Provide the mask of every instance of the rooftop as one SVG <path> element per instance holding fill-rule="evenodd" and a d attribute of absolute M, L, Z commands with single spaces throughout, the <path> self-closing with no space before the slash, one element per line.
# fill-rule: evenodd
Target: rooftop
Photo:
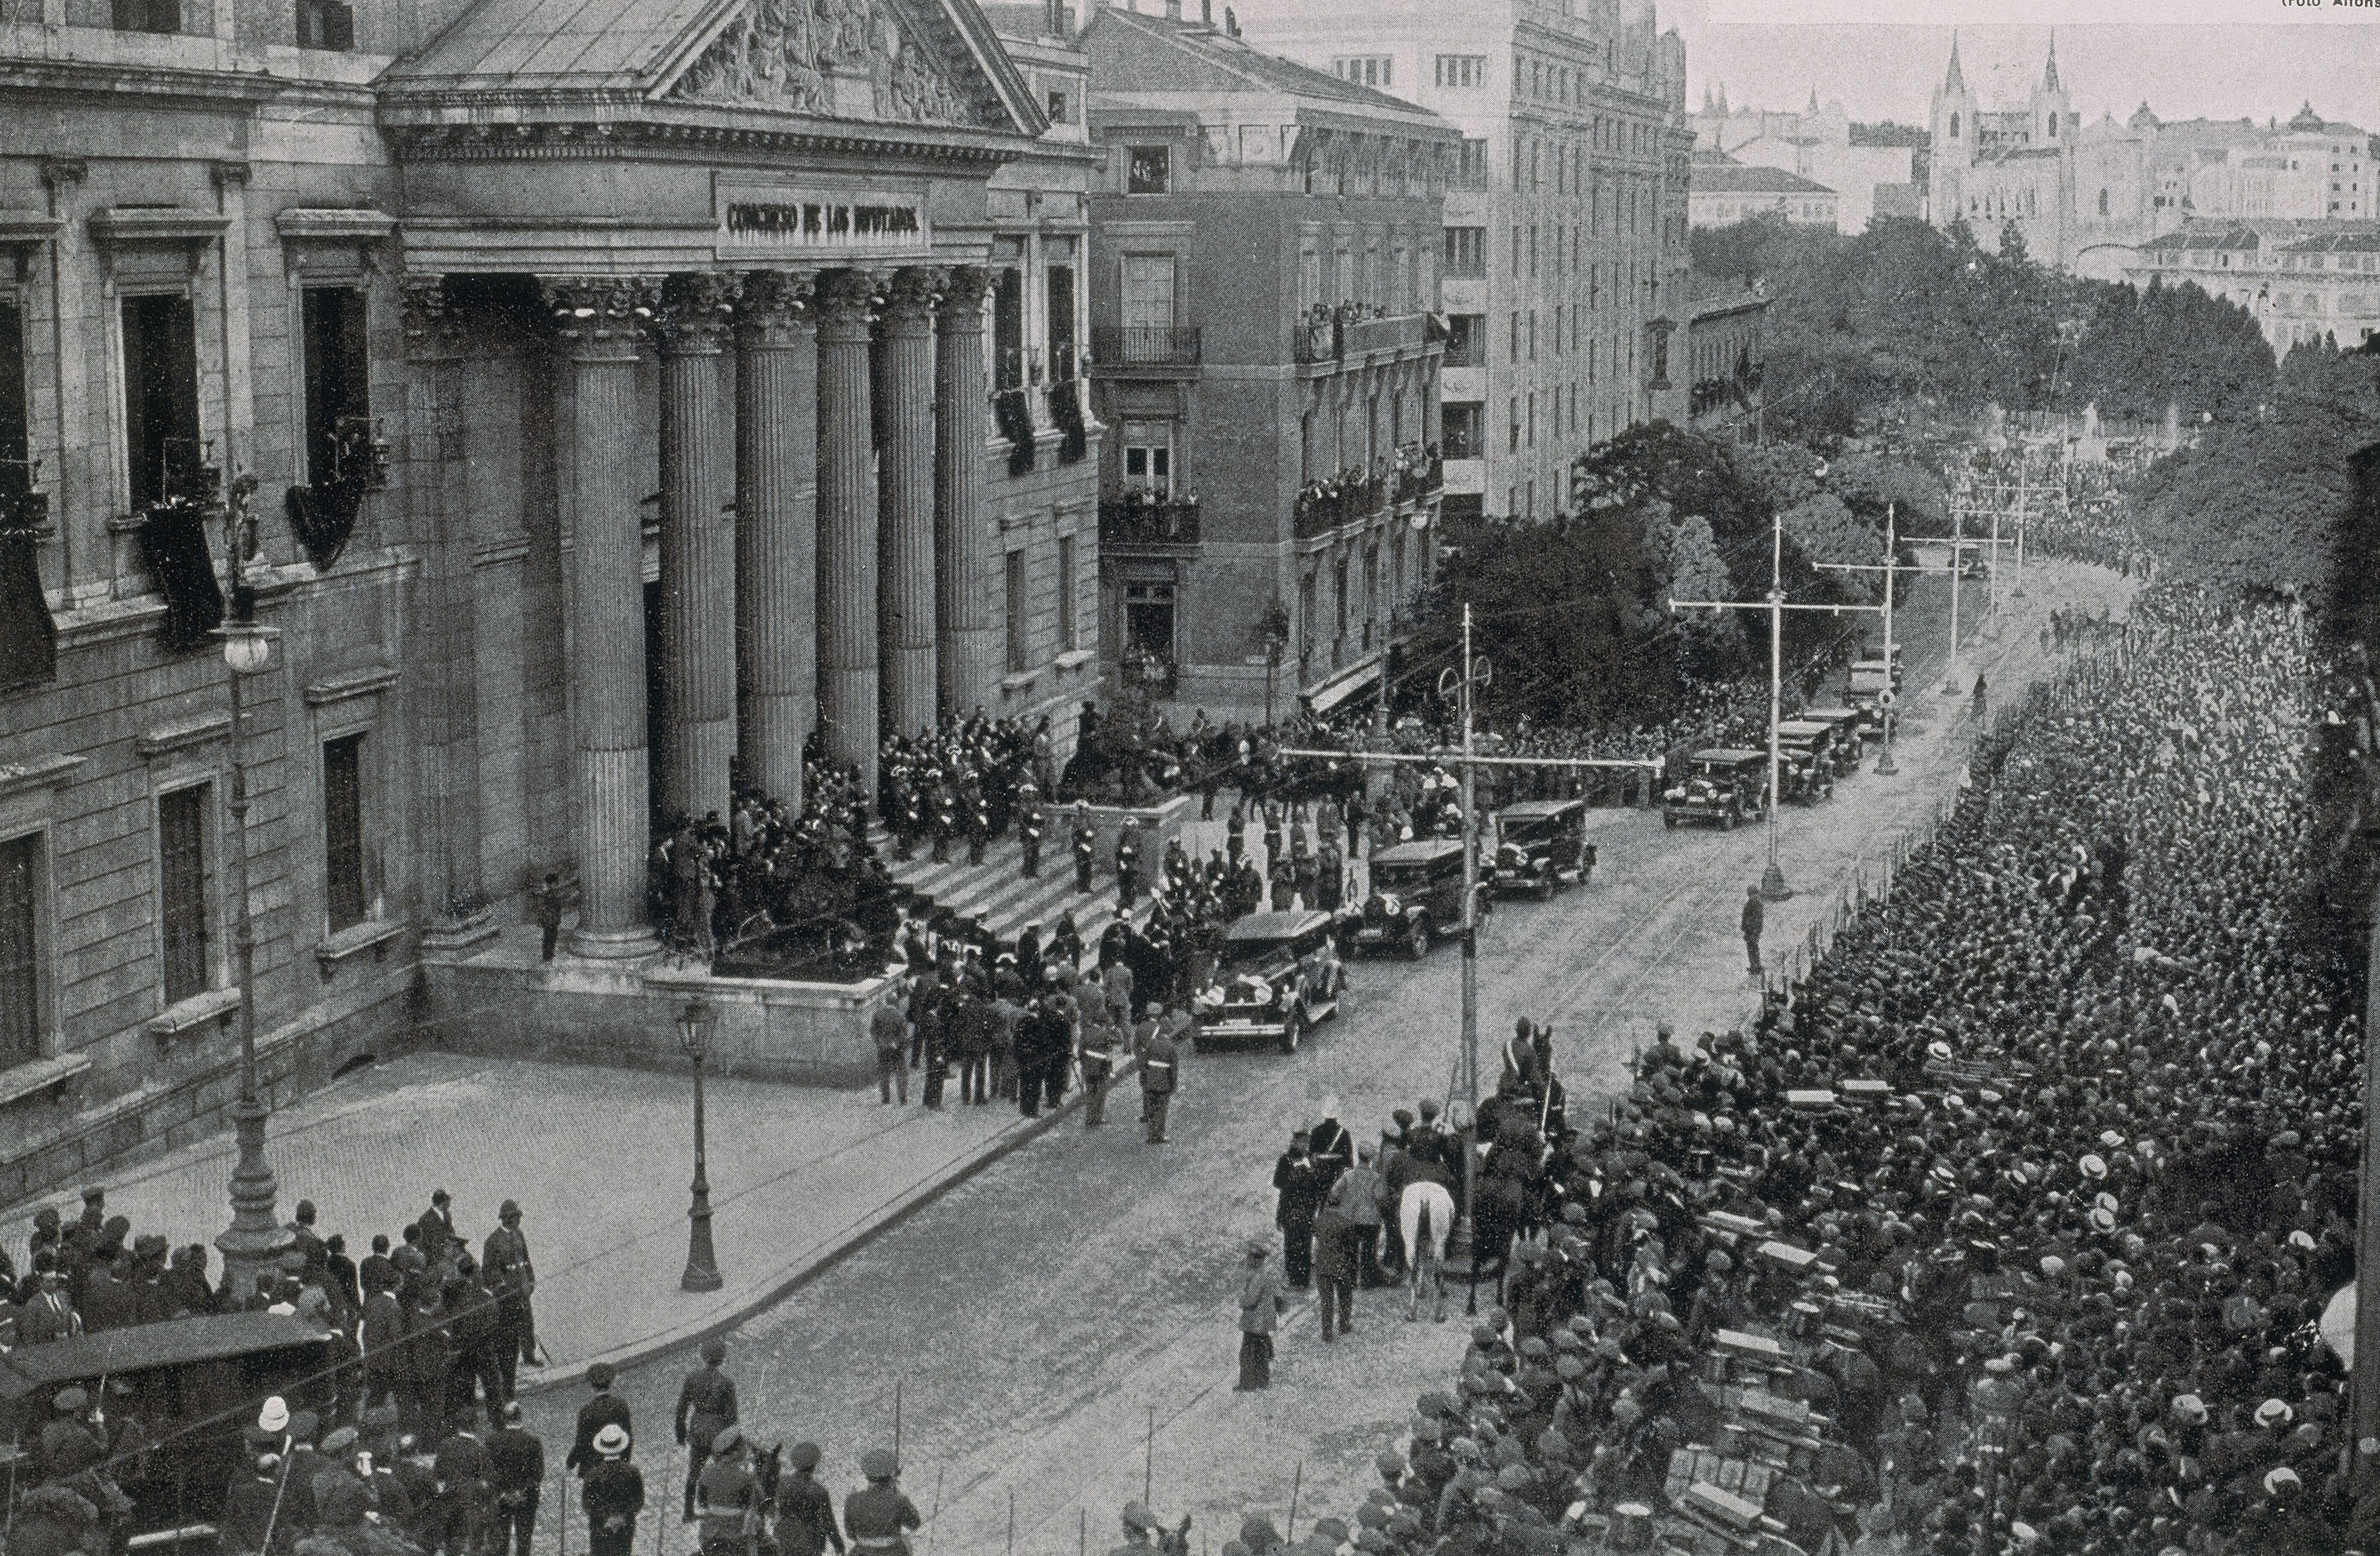
<path fill-rule="evenodd" d="M 1730 164 L 1697 164 L 1690 185 L 1693 193 L 1834 194 L 1831 188 L 1782 169 Z"/>
<path fill-rule="evenodd" d="M 1433 128 L 1452 128 L 1413 103 L 1258 50 L 1212 25 L 1149 16 L 1108 6 L 1099 9 L 1085 35 L 1095 50 L 1094 91 L 1103 97 L 1139 97 L 1153 93 L 1219 94 L 1250 93 L 1294 97 L 1401 115 Z"/>

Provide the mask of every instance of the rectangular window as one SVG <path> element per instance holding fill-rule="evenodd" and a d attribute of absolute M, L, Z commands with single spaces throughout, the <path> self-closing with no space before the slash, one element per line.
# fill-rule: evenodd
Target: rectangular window
<path fill-rule="evenodd" d="M 1174 657 L 1176 587 L 1169 583 L 1126 584 L 1123 592 L 1123 637 L 1126 649 L 1153 654 L 1171 665 Z"/>
<path fill-rule="evenodd" d="M 1365 55 L 1361 56 L 1341 56 L 1333 60 L 1333 73 L 1341 79 L 1369 88 L 1386 88 L 1393 83 L 1391 56 Z"/>
<path fill-rule="evenodd" d="M 0 1070 L 41 1059 L 41 999 L 37 916 L 42 850 L 40 836 L 29 835 L 0 842 Z"/>
<path fill-rule="evenodd" d="M 364 860 L 362 749 L 366 736 L 358 734 L 326 741 L 322 746 L 323 825 L 328 931 L 334 934 L 365 921 L 368 916 Z"/>
<path fill-rule="evenodd" d="M 188 490 L 191 474 L 200 463 L 195 325 L 190 299 L 183 295 L 128 297 L 121 303 L 125 376 L 127 455 L 130 471 L 131 505 L 136 511 Z"/>
<path fill-rule="evenodd" d="M 1026 554 L 1022 550 L 1007 552 L 1005 558 L 1006 665 L 1009 674 L 1021 674 L 1028 668 L 1028 645 Z"/>
<path fill-rule="evenodd" d="M 179 33 L 182 30 L 181 0 L 113 0 L 112 17 L 114 30 L 167 34 Z"/>
<path fill-rule="evenodd" d="M 1071 265 L 1050 264 L 1046 273 L 1049 367 L 1050 383 L 1062 383 L 1077 377 L 1078 370 L 1075 268 Z"/>
<path fill-rule="evenodd" d="M 370 399 L 365 293 L 344 287 L 308 287 L 302 291 L 304 397 L 309 479 L 316 485 L 333 484 L 343 475 L 343 457 L 365 453 L 362 444 L 369 439 Z"/>
<path fill-rule="evenodd" d="M 1443 262 L 1445 274 L 1451 277 L 1479 277 L 1484 275 L 1486 265 L 1486 228 L 1477 226 L 1450 226 L 1443 229 Z"/>
<path fill-rule="evenodd" d="M 24 367 L 23 317 L 20 304 L 13 299 L 0 299 L 0 498 L 10 504 L 32 485 L 30 460 L 30 424 Z"/>
<path fill-rule="evenodd" d="M 1175 320 L 1175 261 L 1172 255 L 1127 254 L 1123 256 L 1122 273 L 1122 313 L 1125 334 L 1126 359 L 1168 360 L 1172 355 L 1172 334 Z"/>
<path fill-rule="evenodd" d="M 1486 351 L 1485 315 L 1463 313 L 1448 315 L 1448 337 L 1443 364 L 1449 367 L 1482 365 Z"/>
<path fill-rule="evenodd" d="M 1343 556 L 1335 563 L 1334 589 L 1335 592 L 1335 621 L 1334 637 L 1343 640 L 1347 634 L 1350 613 L 1351 582 L 1349 559 Z"/>
<path fill-rule="evenodd" d="M 1513 310 L 1509 318 L 1508 359 L 1514 361 L 1521 360 L 1521 313 Z"/>
<path fill-rule="evenodd" d="M 158 813 L 164 998 L 168 1005 L 201 993 L 211 987 L 209 885 L 205 817 L 212 794 L 211 786 L 201 784 L 163 795 L 158 798 Z"/>
<path fill-rule="evenodd" d="M 1047 117 L 1053 126 L 1074 123 L 1073 99 L 1071 92 L 1063 88 L 1050 88 L 1046 91 Z"/>
<path fill-rule="evenodd" d="M 352 6 L 340 0 L 298 0 L 297 14 L 297 43 L 299 47 L 346 52 L 354 49 L 354 14 Z"/>
<path fill-rule="evenodd" d="M 1483 433 L 1484 404 L 1480 402 L 1447 402 L 1440 407 L 1443 456 L 1450 459 L 1473 459 L 1484 456 Z"/>
<path fill-rule="evenodd" d="M 1508 452 L 1517 452 L 1521 446 L 1522 417 L 1521 399 L 1513 395 L 1509 404 Z"/>
<path fill-rule="evenodd" d="M 993 292 L 993 338 L 996 388 L 1002 391 L 1020 389 L 1026 380 L 1024 349 L 1024 317 L 1023 275 L 1019 266 L 1003 266 L 995 271 Z"/>
<path fill-rule="evenodd" d="M 1467 55 L 1438 55 L 1436 58 L 1436 84 L 1442 88 L 1475 88 L 1484 84 L 1485 56 Z"/>
<path fill-rule="evenodd" d="M 1171 147 L 1159 146 L 1134 146 L 1127 149 L 1128 161 L 1126 192 L 1135 195 L 1162 195 L 1170 192 Z"/>
<path fill-rule="evenodd" d="M 1062 535 L 1058 543 L 1058 627 L 1061 651 L 1072 650 L 1078 646 L 1076 621 L 1076 539 L 1072 535 Z"/>
<path fill-rule="evenodd" d="M 1488 187 L 1489 176 L 1489 159 L 1488 141 L 1484 138 L 1466 138 L 1461 147 L 1460 176 L 1463 188 L 1483 188 Z"/>
<path fill-rule="evenodd" d="M 1172 496 L 1173 424 L 1165 421 L 1128 420 L 1123 423 L 1123 450 L 1124 488 L 1147 492 L 1161 498 Z"/>

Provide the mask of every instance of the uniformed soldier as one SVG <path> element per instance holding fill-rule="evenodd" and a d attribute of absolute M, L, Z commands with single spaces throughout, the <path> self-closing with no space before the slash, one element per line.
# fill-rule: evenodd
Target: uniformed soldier
<path fill-rule="evenodd" d="M 1115 847 L 1114 863 L 1120 912 L 1127 912 L 1133 907 L 1137 894 L 1139 881 L 1139 863 L 1138 821 L 1136 817 L 1126 817 L 1119 833 Z"/>
<path fill-rule="evenodd" d="M 929 858 L 936 863 L 947 862 L 950 841 L 959 833 L 958 798 L 951 784 L 939 768 L 928 772 L 928 782 L 932 785 L 932 845 Z"/>
<path fill-rule="evenodd" d="M 1019 836 L 1023 853 L 1023 876 L 1027 879 L 1037 879 L 1038 874 L 1040 847 L 1046 822 L 1041 807 L 1038 786 L 1027 781 L 1018 789 Z"/>
<path fill-rule="evenodd" d="M 991 821 L 990 806 L 975 775 L 970 772 L 963 795 L 963 821 L 968 844 L 967 861 L 972 867 L 983 864 L 991 832 Z"/>
<path fill-rule="evenodd" d="M 905 762 L 895 768 L 894 808 L 895 855 L 897 859 L 906 861 L 914 858 L 917 841 L 925 832 L 925 804 L 915 774 Z"/>
<path fill-rule="evenodd" d="M 1088 998 L 1082 1002 L 1082 1015 L 1079 1027 L 1078 1052 L 1085 1091 L 1085 1128 L 1097 1127 L 1104 1124 L 1104 1109 L 1118 1037 L 1113 1018 L 1103 1000 Z"/>
<path fill-rule="evenodd" d="M 787 1452 L 786 1462 L 792 1472 L 779 1486 L 776 1501 L 775 1543 L 780 1556 L 822 1556 L 830 1545 L 839 1555 L 845 1550 L 844 1539 L 835 1519 L 832 1497 L 813 1475 L 822 1456 L 818 1444 L 803 1441 Z"/>
<path fill-rule="evenodd" d="M 1179 1051 L 1170 1032 L 1162 1024 L 1152 1025 L 1141 1047 L 1139 1075 L 1144 1096 L 1148 1144 L 1166 1144 L 1166 1125 L 1171 1099 L 1177 1086 Z M 1144 1007 L 1144 1016 L 1153 1024 L 1162 1015 L 1162 1006 L 1153 1002 Z"/>
<path fill-rule="evenodd" d="M 1269 863 L 1281 859 L 1283 849 L 1283 819 L 1279 801 L 1267 800 L 1263 808 L 1263 838 Z"/>
<path fill-rule="evenodd" d="M 1232 867 L 1238 866 L 1245 853 L 1246 815 L 1244 803 L 1235 803 L 1231 811 L 1227 823 L 1227 860 Z"/>
<path fill-rule="evenodd" d="M 644 1507 L 645 1490 L 642 1474 L 629 1460 L 630 1438 L 625 1427 L 614 1422 L 600 1428 L 590 1445 L 596 1459 L 585 1477 L 581 1500 L 589 1524 L 589 1556 L 629 1556 L 634 1547 L 638 1518 Z"/>
<path fill-rule="evenodd" d="M 905 1532 L 921 1528 L 924 1520 L 913 1502 L 897 1487 L 898 1462 L 889 1451 L 875 1448 L 863 1454 L 860 1467 L 868 1483 L 865 1489 L 850 1493 L 844 1501 L 844 1523 L 853 1549 L 868 1556 L 912 1556 Z"/>
<path fill-rule="evenodd" d="M 1324 911 L 1335 912 L 1342 906 L 1344 895 L 1345 871 L 1342 855 L 1334 835 L 1327 833 L 1317 858 L 1314 906 Z"/>
<path fill-rule="evenodd" d="M 1290 908 L 1295 885 L 1293 862 L 1288 858 L 1276 853 L 1269 856 L 1270 909 L 1275 912 L 1283 912 Z"/>
<path fill-rule="evenodd" d="M 687 1450 L 688 1465 L 684 1494 L 683 1522 L 696 1521 L 696 1492 L 704 1463 L 718 1434 L 738 1421 L 736 1388 L 721 1368 L 727 1352 L 724 1341 L 714 1337 L 702 1344 L 703 1366 L 686 1374 L 674 1417 L 676 1441 Z"/>
<path fill-rule="evenodd" d="M 1087 893 L 1093 890 L 1093 872 L 1096 850 L 1097 830 L 1090 818 L 1087 802 L 1077 800 L 1075 810 L 1075 822 L 1073 834 L 1073 845 L 1078 893 Z"/>
<path fill-rule="evenodd" d="M 700 1524 L 699 1549 L 709 1556 L 750 1556 L 758 1528 L 758 1486 L 749 1463 L 749 1450 L 738 1427 L 729 1424 L 717 1432 L 697 1487 L 696 1508 Z"/>

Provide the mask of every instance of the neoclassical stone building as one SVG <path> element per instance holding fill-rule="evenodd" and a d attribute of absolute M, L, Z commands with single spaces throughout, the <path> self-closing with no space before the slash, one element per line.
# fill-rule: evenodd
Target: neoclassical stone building
<path fill-rule="evenodd" d="M 576 872 L 582 901 L 563 964 L 632 976 L 654 945 L 643 906 L 650 818 L 726 809 L 732 775 L 798 803 L 805 740 L 872 775 L 879 736 L 953 711 L 1031 715 L 1091 694 L 1096 670 L 1098 428 L 1077 381 L 1083 262 L 1088 162 L 1063 11 L 1002 24 L 1050 42 L 1021 67 L 972 0 L 450 0 L 354 10 L 334 0 L 42 0 L 0 29 L 0 1202 L 150 1142 L 217 1126 L 237 1056 L 230 675 L 211 626 L 228 602 L 278 632 L 267 667 L 242 682 L 258 1037 L 268 1087 L 282 1095 L 415 1029 L 424 961 L 464 958 L 527 914 L 525 892 L 549 870 Z M 1002 377 L 996 346 L 1026 295 L 1039 338 L 1032 374 Z"/>

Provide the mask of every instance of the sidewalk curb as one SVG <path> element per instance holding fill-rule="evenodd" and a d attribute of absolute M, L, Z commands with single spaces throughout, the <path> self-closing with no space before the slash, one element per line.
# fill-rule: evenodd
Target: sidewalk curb
<path fill-rule="evenodd" d="M 519 1397 L 537 1395 L 581 1380 L 588 1368 L 600 1361 L 623 1371 L 735 1329 L 788 1297 L 915 1213 L 1025 1146 L 1049 1134 L 1080 1108 L 1084 1093 L 1077 1084 L 1057 1107 L 1002 1131 L 941 1175 L 925 1183 L 820 1246 L 804 1261 L 771 1275 L 764 1288 L 726 1313 L 692 1320 L 638 1341 L 562 1365 L 520 1370 L 515 1392 Z M 1108 1083 L 1111 1093 L 1128 1077 L 1137 1076 L 1137 1060 L 1120 1064 Z"/>

